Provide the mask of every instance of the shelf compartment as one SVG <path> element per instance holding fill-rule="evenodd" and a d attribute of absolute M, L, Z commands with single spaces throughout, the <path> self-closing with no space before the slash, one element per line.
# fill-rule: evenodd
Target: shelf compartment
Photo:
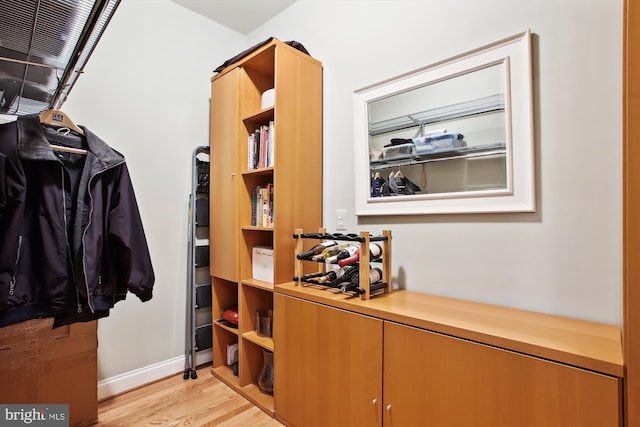
<path fill-rule="evenodd" d="M 265 289 L 252 286 L 243 285 L 241 298 L 243 302 L 241 310 L 239 314 L 243 320 L 241 324 L 241 334 L 243 335 L 249 332 L 255 332 L 257 328 L 256 321 L 256 313 L 259 312 L 273 309 L 273 290 L 271 289 L 265 290 Z"/>
<path fill-rule="evenodd" d="M 236 390 L 240 389 L 238 377 L 234 375 L 232 370 L 230 366 L 224 365 L 225 366 L 213 367 L 210 372 L 217 378 L 232 388 Z"/>
<path fill-rule="evenodd" d="M 263 212 L 254 212 L 256 205 L 259 201 L 258 196 L 253 194 L 257 187 L 271 188 L 269 196 L 270 200 L 270 205 L 275 211 L 277 208 L 277 203 L 275 191 L 273 173 L 258 173 L 256 174 L 243 174 L 243 180 L 241 200 L 242 201 L 241 218 L 240 224 L 243 229 L 247 227 L 254 229 L 272 229 L 276 219 L 275 216 L 271 218 L 272 220 L 270 226 L 255 225 L 260 223 L 254 223 L 257 214 L 263 214 Z"/>
<path fill-rule="evenodd" d="M 242 67 L 253 86 L 260 93 L 274 87 L 275 67 L 275 56 L 276 46 L 272 45 L 264 49 L 257 50 L 243 61 Z"/>
<path fill-rule="evenodd" d="M 259 336 L 255 331 L 252 331 L 242 334 L 243 338 L 263 348 L 272 352 L 274 351 L 274 343 L 273 338 L 269 337 L 265 337 Z"/>
<path fill-rule="evenodd" d="M 413 156 L 409 158 L 390 160 L 374 161 L 370 162 L 370 171 L 377 171 L 387 169 L 394 169 L 402 167 L 417 165 L 433 162 L 458 159 L 467 159 L 487 156 L 506 155 L 506 145 L 503 141 L 498 143 L 488 144 L 458 148 L 453 150 L 419 156 Z"/>
<path fill-rule="evenodd" d="M 390 119 L 369 124 L 369 135 L 373 136 L 418 126 L 423 126 L 429 124 L 481 114 L 497 111 L 503 111 L 505 108 L 505 100 L 504 94 L 497 94 L 489 96 L 436 108 L 405 115 Z"/>
<path fill-rule="evenodd" d="M 252 264 L 253 248 L 257 246 L 265 246 L 274 247 L 273 228 L 249 227 L 242 227 L 242 235 L 243 243 L 240 248 L 241 269 L 240 276 L 243 282 L 247 282 L 251 284 L 257 284 L 259 281 L 253 279 Z M 276 265 L 275 253 L 274 256 L 274 270 Z M 262 283 L 269 284 L 266 282 L 259 282 Z"/>
<path fill-rule="evenodd" d="M 248 132 L 252 132 L 256 126 L 267 123 L 269 121 L 274 119 L 275 115 L 275 111 L 274 107 L 270 107 L 262 110 L 255 114 L 249 115 L 242 119 L 242 120 L 245 125 Z"/>
<path fill-rule="evenodd" d="M 262 410 L 273 417 L 275 413 L 274 406 L 274 396 L 266 394 L 262 392 L 257 384 L 250 384 L 241 388 L 240 393 L 244 395 L 245 397 Z"/>
<path fill-rule="evenodd" d="M 213 277 L 212 280 L 212 315 L 213 319 L 219 319 L 223 310 L 238 304 L 238 287 L 237 283 L 227 281 L 219 278 Z"/>
<path fill-rule="evenodd" d="M 240 369 L 239 374 L 241 387 L 245 387 L 252 384 L 256 386 L 259 392 L 258 382 L 263 366 L 264 357 L 263 356 L 263 351 L 269 351 L 261 345 L 247 339 L 243 339 L 241 345 L 241 351 L 239 354 Z"/>
<path fill-rule="evenodd" d="M 275 291 L 274 290 L 274 284 L 258 280 L 252 279 L 244 279 L 242 282 L 243 285 L 254 287 L 260 289 L 271 292 Z"/>
<path fill-rule="evenodd" d="M 227 346 L 235 344 L 239 342 L 237 331 L 225 326 L 218 322 L 214 321 L 212 324 L 213 328 L 212 338 L 213 338 L 212 346 L 213 352 L 213 368 L 223 367 L 231 369 L 227 364 Z"/>
<path fill-rule="evenodd" d="M 225 330 L 235 335 L 239 335 L 238 328 L 227 325 L 225 322 L 217 320 L 216 320 L 212 322 L 214 326 Z"/>
<path fill-rule="evenodd" d="M 241 227 L 241 230 L 246 231 L 263 231 L 270 232 L 274 230 L 274 227 L 267 227 L 253 226 L 247 225 Z"/>
<path fill-rule="evenodd" d="M 275 58 L 275 48 L 271 48 L 247 60 L 242 67 L 242 73 L 243 99 L 241 116 L 246 123 L 255 123 L 258 118 L 262 118 L 274 115 L 273 108 L 262 109 L 262 94 L 266 91 L 275 88 L 275 72 L 274 68 Z"/>
<path fill-rule="evenodd" d="M 263 175 L 272 175 L 274 170 L 274 167 L 267 167 L 265 168 L 261 168 L 249 170 L 244 170 L 242 173 L 243 176 L 247 176 L 258 175 L 256 176 Z"/>

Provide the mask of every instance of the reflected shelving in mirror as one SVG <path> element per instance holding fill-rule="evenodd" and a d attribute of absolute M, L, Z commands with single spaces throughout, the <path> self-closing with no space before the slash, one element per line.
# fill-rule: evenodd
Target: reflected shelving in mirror
<path fill-rule="evenodd" d="M 370 102 L 368 106 L 369 118 L 383 118 L 378 121 L 369 123 L 370 168 L 371 172 L 402 166 L 402 173 L 406 176 L 404 185 L 393 185 L 391 175 L 388 183 L 382 182 L 382 188 L 387 191 L 377 192 L 376 188 L 384 177 L 372 175 L 371 193 L 372 197 L 397 196 L 413 196 L 417 194 L 461 193 L 469 191 L 480 191 L 488 189 L 503 190 L 508 186 L 506 161 L 475 161 L 472 167 L 478 171 L 469 176 L 467 163 L 460 160 L 499 155 L 507 156 L 505 102 L 505 62 L 500 62 L 434 82 L 391 96 Z M 387 119 L 385 117 L 400 111 L 409 111 L 404 115 Z M 426 165 L 434 161 L 447 162 L 434 167 Z M 409 109 L 431 107 L 418 111 Z"/>
<path fill-rule="evenodd" d="M 393 169 L 425 163 L 455 159 L 476 157 L 502 155 L 506 155 L 506 144 L 503 142 L 484 144 L 476 146 L 464 147 L 448 151 L 443 151 L 430 154 L 426 154 L 418 156 L 412 156 L 406 159 L 386 160 L 371 161 L 370 170 L 377 171 L 387 169 Z"/>
<path fill-rule="evenodd" d="M 369 123 L 369 135 L 374 136 L 386 133 L 419 126 L 423 127 L 430 124 L 485 113 L 497 111 L 504 111 L 505 105 L 504 98 L 504 94 L 496 94 L 485 97 L 444 106 L 428 110 L 404 115 L 372 123 Z"/>

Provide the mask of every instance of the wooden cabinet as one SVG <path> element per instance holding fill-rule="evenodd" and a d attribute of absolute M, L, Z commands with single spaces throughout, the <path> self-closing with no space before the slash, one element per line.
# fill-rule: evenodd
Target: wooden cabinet
<path fill-rule="evenodd" d="M 277 286 L 275 298 L 275 335 L 278 345 L 276 384 L 281 391 L 276 395 L 276 418 L 288 426 L 344 425 L 397 427 L 414 426 L 505 426 L 621 426 L 623 368 L 619 328 L 610 325 L 403 291 L 397 291 L 364 301 L 290 283 Z"/>
<path fill-rule="evenodd" d="M 274 414 L 274 396 L 261 392 L 257 383 L 263 363 L 263 351 L 276 352 L 273 338 L 258 335 L 256 331 L 256 312 L 273 309 L 274 284 L 291 281 L 294 274 L 294 230 L 299 227 L 317 229 L 322 225 L 322 66 L 319 61 L 278 40 L 272 40 L 253 51 L 212 78 L 211 117 L 211 263 L 213 310 L 214 319 L 219 319 L 221 310 L 237 304 L 239 321 L 236 328 L 219 321 L 213 321 L 213 373 L 270 415 Z M 273 280 L 255 280 L 252 261 L 253 247 L 271 247 L 273 256 Z M 254 152 L 250 147 L 249 139 L 257 130 L 269 130 L 269 149 Z M 238 376 L 227 365 L 227 346 L 238 343 Z M 259 188 L 268 189 L 264 194 L 268 201 L 261 204 L 257 199 Z M 273 93 L 273 105 L 264 105 L 264 92 Z M 256 154 L 269 161 L 252 162 Z M 257 221 L 257 215 L 263 215 L 264 221 Z M 262 207 L 259 214 L 255 206 Z"/>
<path fill-rule="evenodd" d="M 378 319 L 294 298 L 275 294 L 275 338 L 278 344 L 278 352 L 275 360 L 276 418 L 287 425 L 311 427 L 338 426 L 375 426 L 381 424 L 382 392 L 382 356 L 383 322 Z"/>
<path fill-rule="evenodd" d="M 238 120 L 240 109 L 239 89 L 241 74 L 239 69 L 234 69 L 212 82 L 211 90 L 210 149 L 210 242 L 216 244 L 211 244 L 210 251 L 210 268 L 215 277 L 233 282 L 237 282 L 238 272 L 238 207 L 239 177 L 238 141 L 240 133 L 240 124 Z"/>
<path fill-rule="evenodd" d="M 384 398 L 383 425 L 391 427 L 428 425 L 439 426 L 547 427 L 586 426 L 621 426 L 620 402 L 621 382 L 618 378 L 518 353 L 390 322 L 384 322 Z"/>

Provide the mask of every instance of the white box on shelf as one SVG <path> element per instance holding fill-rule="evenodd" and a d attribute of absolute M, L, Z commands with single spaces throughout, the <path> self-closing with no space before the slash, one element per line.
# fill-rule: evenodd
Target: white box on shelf
<path fill-rule="evenodd" d="M 273 88 L 262 93 L 261 98 L 261 107 L 262 109 L 266 109 L 274 106 L 275 102 L 275 89 Z"/>
<path fill-rule="evenodd" d="M 254 280 L 258 280 L 270 283 L 274 282 L 273 248 L 269 246 L 254 246 L 252 253 L 252 276 Z"/>

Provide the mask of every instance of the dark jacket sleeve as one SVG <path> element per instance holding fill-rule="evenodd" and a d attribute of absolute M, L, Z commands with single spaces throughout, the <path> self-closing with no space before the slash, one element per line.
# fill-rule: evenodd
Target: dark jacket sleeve
<path fill-rule="evenodd" d="M 17 146 L 17 129 L 15 123 L 0 125 L 0 311 L 6 309 L 10 283 L 15 275 L 16 265 L 19 254 L 19 242 L 20 226 L 24 210 L 24 193 L 26 184 L 24 172 L 19 157 Z"/>
<path fill-rule="evenodd" d="M 20 198 L 24 189 L 24 173 L 22 169 L 17 147 L 17 129 L 15 123 L 0 125 L 0 214 L 6 209 L 12 199 Z"/>
<path fill-rule="evenodd" d="M 120 170 L 119 176 L 115 183 L 113 197 L 109 212 L 107 236 L 110 249 L 109 258 L 116 268 L 120 286 L 126 286 L 126 289 L 136 295 L 143 302 L 151 299 L 155 278 L 146 238 L 134 191 L 127 166 L 123 164 Z"/>

